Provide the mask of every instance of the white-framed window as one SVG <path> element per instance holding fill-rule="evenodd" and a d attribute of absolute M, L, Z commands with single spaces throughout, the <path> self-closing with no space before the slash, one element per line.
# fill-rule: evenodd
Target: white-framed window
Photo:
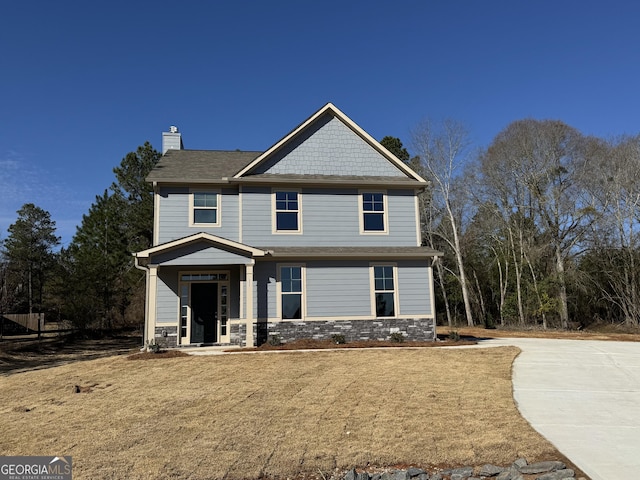
<path fill-rule="evenodd" d="M 301 226 L 301 191 L 292 189 L 283 190 L 279 189 L 272 192 L 273 198 L 273 233 L 300 233 L 302 229 Z"/>
<path fill-rule="evenodd" d="M 190 218 L 189 222 L 190 226 L 220 226 L 220 195 L 219 191 L 211 190 L 192 190 L 189 196 Z"/>
<path fill-rule="evenodd" d="M 359 196 L 360 202 L 359 206 L 360 216 L 360 229 L 361 233 L 375 233 L 373 234 L 387 233 L 388 229 L 387 200 L 387 195 L 385 191 L 361 191 Z"/>
<path fill-rule="evenodd" d="M 393 264 L 377 264 L 371 265 L 372 285 L 372 303 L 373 311 L 376 317 L 395 317 L 397 313 L 397 303 L 398 293 L 397 295 L 396 266 Z"/>
<path fill-rule="evenodd" d="M 296 264 L 278 265 L 279 304 L 280 318 L 284 320 L 289 319 L 302 319 L 304 315 L 304 265 Z"/>

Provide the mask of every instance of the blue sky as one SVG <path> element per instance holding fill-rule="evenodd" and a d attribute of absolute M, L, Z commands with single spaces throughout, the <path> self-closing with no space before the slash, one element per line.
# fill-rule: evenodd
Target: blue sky
<path fill-rule="evenodd" d="M 0 23 L 0 238 L 4 238 L 20 207 L 29 201 L 50 212 L 66 246 L 92 203 L 113 181 L 112 170 L 128 152 L 147 141 L 161 149 L 161 132 L 171 125 L 179 126 L 186 148 L 265 150 L 327 102 L 332 102 L 378 141 L 386 135 L 398 136 L 409 147 L 409 133 L 421 120 L 450 118 L 466 123 L 475 146 L 484 147 L 512 121 L 529 117 L 561 120 L 585 133 L 604 137 L 639 133 L 640 92 L 640 5 L 634 1 L 548 0 L 507 0 L 287 1 L 108 1 L 4 2 Z"/>

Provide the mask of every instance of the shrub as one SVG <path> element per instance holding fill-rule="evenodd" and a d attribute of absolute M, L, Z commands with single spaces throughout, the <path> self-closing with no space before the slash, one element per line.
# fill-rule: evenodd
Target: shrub
<path fill-rule="evenodd" d="M 272 346 L 278 346 L 282 345 L 282 341 L 280 337 L 277 335 L 270 335 L 268 339 L 267 343 Z"/>
<path fill-rule="evenodd" d="M 455 342 L 460 341 L 460 334 L 456 331 L 450 331 L 448 335 L 448 339 Z"/>
<path fill-rule="evenodd" d="M 400 332 L 395 332 L 390 335 L 390 341 L 394 343 L 401 343 L 405 341 L 405 339 L 404 335 Z"/>
<path fill-rule="evenodd" d="M 148 340 L 146 346 L 148 351 L 152 353 L 159 353 L 161 350 L 161 345 L 154 339 L 153 339 L 149 341 Z"/>
<path fill-rule="evenodd" d="M 338 344 L 345 344 L 346 342 L 345 336 L 341 334 L 333 334 L 331 337 L 333 343 Z"/>

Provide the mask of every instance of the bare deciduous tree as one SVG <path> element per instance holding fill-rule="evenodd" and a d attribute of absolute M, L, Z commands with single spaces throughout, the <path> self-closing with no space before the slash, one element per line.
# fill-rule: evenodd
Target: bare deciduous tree
<path fill-rule="evenodd" d="M 456 273 L 460 286 L 464 303 L 467 324 L 473 327 L 474 321 L 471 306 L 469 284 L 465 270 L 461 240 L 463 222 L 469 213 L 464 210 L 467 206 L 465 191 L 462 184 L 457 184 L 468 161 L 469 145 L 468 132 L 460 123 L 450 120 L 446 120 L 438 125 L 425 121 L 412 131 L 412 144 L 424 173 L 432 183 L 432 207 L 437 210 L 438 226 L 434 223 L 432 232 L 438 234 L 449 246 L 455 257 L 457 269 Z"/>

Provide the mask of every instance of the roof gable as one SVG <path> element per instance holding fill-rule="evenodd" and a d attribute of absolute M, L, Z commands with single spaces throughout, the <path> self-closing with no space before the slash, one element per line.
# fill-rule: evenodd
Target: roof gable
<path fill-rule="evenodd" d="M 232 255 L 250 258 L 264 256 L 268 252 L 250 246 L 221 237 L 202 232 L 196 234 L 152 247 L 148 249 L 134 254 L 137 259 L 147 261 L 153 257 L 162 259 L 165 261 L 169 258 L 173 259 L 185 255 L 190 255 L 203 250 L 210 250 L 210 246 L 220 251 L 224 251 Z"/>
<path fill-rule="evenodd" d="M 310 175 L 364 177 L 393 177 L 427 183 L 422 178 L 364 131 L 332 104 L 328 103 L 317 112 L 235 175 L 236 179 L 249 177 L 253 175 Z"/>

